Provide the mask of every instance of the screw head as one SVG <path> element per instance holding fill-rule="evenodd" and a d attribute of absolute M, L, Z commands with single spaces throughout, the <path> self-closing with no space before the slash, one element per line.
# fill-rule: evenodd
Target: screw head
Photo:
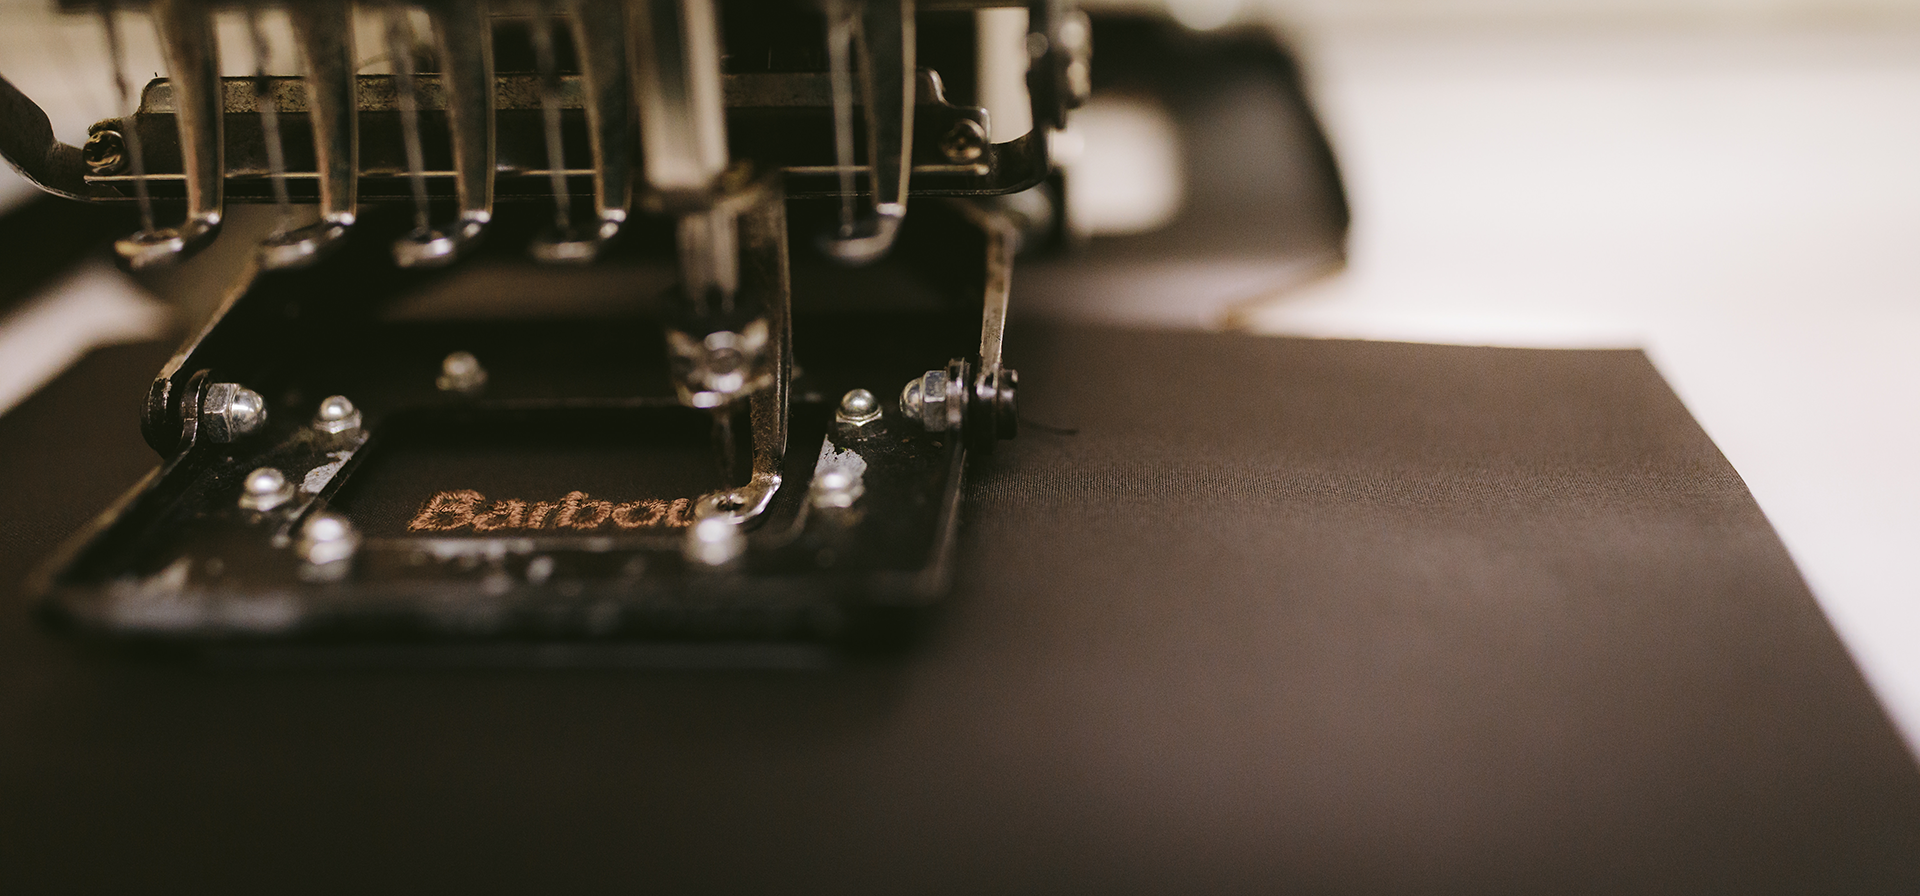
<path fill-rule="evenodd" d="M 772 335 L 769 321 L 763 317 L 748 322 L 737 330 L 717 329 L 703 335 L 670 328 L 667 333 L 667 345 L 676 394 L 682 404 L 691 407 L 709 409 L 726 406 L 768 385 L 772 379 L 772 370 L 766 363 Z"/>
<path fill-rule="evenodd" d="M 90 174 L 98 176 L 108 176 L 120 173 L 126 164 L 127 156 L 123 137 L 118 131 L 103 129 L 92 133 L 82 147 L 81 156 Z"/>
<path fill-rule="evenodd" d="M 235 420 L 242 423 L 263 421 L 265 414 L 264 401 L 258 393 L 248 389 L 237 389 L 229 406 L 229 412 Z"/>
<path fill-rule="evenodd" d="M 820 473 L 813 481 L 809 491 L 809 497 L 814 506 L 821 508 L 849 508 L 864 494 L 864 484 L 861 477 L 842 469 L 830 469 Z"/>
<path fill-rule="evenodd" d="M 303 525 L 296 548 L 301 557 L 310 564 L 318 565 L 343 561 L 353 556 L 359 546 L 360 538 L 358 533 L 346 518 L 336 513 L 324 512 L 313 516 Z"/>
<path fill-rule="evenodd" d="M 256 392 L 234 383 L 215 383 L 206 387 L 201 408 L 200 432 L 212 441 L 219 443 L 231 442 L 257 431 L 266 423 L 267 411 L 264 399 Z"/>
<path fill-rule="evenodd" d="M 290 500 L 293 495 L 293 486 L 279 469 L 271 467 L 261 467 L 248 474 L 243 483 L 243 492 L 238 503 L 244 508 L 260 511 L 270 510 Z"/>
<path fill-rule="evenodd" d="M 941 150 L 949 161 L 962 164 L 976 161 L 984 155 L 986 139 L 986 132 L 979 123 L 969 119 L 959 119 L 942 139 L 940 145 Z"/>
<path fill-rule="evenodd" d="M 466 351 L 457 351 L 449 354 L 443 359 L 441 373 L 436 382 L 439 389 L 443 391 L 473 394 L 484 388 L 488 378 L 487 372 L 474 355 Z"/>
<path fill-rule="evenodd" d="M 712 516 L 700 520 L 689 530 L 684 552 L 688 560 L 699 565 L 720 566 L 735 560 L 746 550 L 746 538 L 737 525 L 725 516 Z"/>
<path fill-rule="evenodd" d="M 536 585 L 543 584 L 553 575 L 556 564 L 551 556 L 542 555 L 533 558 L 528 562 L 525 572 L 526 581 Z"/>
<path fill-rule="evenodd" d="M 348 418 L 355 410 L 351 402 L 343 396 L 333 395 L 322 401 L 318 411 L 318 418 L 325 421 L 338 421 Z"/>
<path fill-rule="evenodd" d="M 342 518 L 334 514 L 320 514 L 309 520 L 303 530 L 307 538 L 314 541 L 337 541 L 345 538 L 350 530 L 349 524 Z"/>
<path fill-rule="evenodd" d="M 264 467 L 255 470 L 248 477 L 246 481 L 246 490 L 252 494 L 270 494 L 277 491 L 285 485 L 285 477 L 277 468 Z"/>
<path fill-rule="evenodd" d="M 858 426 L 874 421 L 881 416 L 882 411 L 878 398 L 865 388 L 857 388 L 845 393 L 836 412 L 836 419 L 842 423 Z"/>
<path fill-rule="evenodd" d="M 358 409 L 345 396 L 334 395 L 323 400 L 320 404 L 315 416 L 313 425 L 317 428 L 330 433 L 340 433 L 359 428 L 363 419 Z"/>

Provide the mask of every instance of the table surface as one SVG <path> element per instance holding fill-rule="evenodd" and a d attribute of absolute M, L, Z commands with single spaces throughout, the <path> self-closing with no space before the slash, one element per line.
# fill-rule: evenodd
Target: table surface
<path fill-rule="evenodd" d="M 41 893 L 134 890 L 592 892 L 645 882 L 673 892 L 1705 892 L 1914 892 L 1920 885 L 1920 774 L 1734 471 L 1639 352 L 1519 350 L 1028 326 L 1015 334 L 1030 432 L 974 468 L 954 598 L 926 642 L 902 657 L 804 673 L 612 669 L 192 668 L 98 652 L 34 626 L 23 612 L 0 614 L 0 891 Z M 99 354 L 0 421 L 0 582 L 8 582 L 154 463 L 111 396 L 135 395 L 165 347 L 146 344 Z"/>

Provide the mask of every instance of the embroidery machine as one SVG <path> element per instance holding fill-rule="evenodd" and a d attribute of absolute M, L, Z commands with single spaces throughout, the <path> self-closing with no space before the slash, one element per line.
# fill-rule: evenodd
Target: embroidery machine
<path fill-rule="evenodd" d="M 136 7 L 70 10 L 97 18 L 117 65 L 129 22 L 151 20 L 169 70 L 137 95 L 116 71 L 128 115 L 95 124 L 84 147 L 59 143 L 38 106 L 0 80 L 0 150 L 39 187 L 71 198 L 136 206 L 141 226 L 113 246 L 126 268 L 149 270 L 196 254 L 219 236 L 231 202 L 273 203 L 280 216 L 237 284 L 150 385 L 140 429 L 163 463 L 45 570 L 43 612 L 57 626 L 114 639 L 185 645 L 495 643 L 870 646 L 897 643 L 950 588 L 966 463 L 1017 432 L 1019 377 L 1001 356 L 1015 252 L 1071 242 L 1049 139 L 1089 95 L 1093 28 L 1066 0 L 536 0 L 518 6 L 463 0 L 353 7 L 338 0 L 281 3 L 304 75 L 270 73 L 266 8 L 239 4 L 257 62 L 252 76 L 220 77 L 213 3 L 151 0 Z M 1032 129 L 1004 140 L 979 101 L 988 79 L 1022 81 Z M 992 33 L 979 13 L 998 6 L 1024 10 L 1025 27 Z"/>

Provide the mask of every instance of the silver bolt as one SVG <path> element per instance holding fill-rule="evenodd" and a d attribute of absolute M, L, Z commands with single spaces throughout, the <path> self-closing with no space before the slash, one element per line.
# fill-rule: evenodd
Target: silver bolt
<path fill-rule="evenodd" d="M 933 370 L 909 382 L 902 390 L 900 401 L 901 412 L 905 417 L 920 423 L 927 431 L 944 431 L 952 427 L 952 411 L 949 407 L 949 378 L 946 370 Z"/>
<path fill-rule="evenodd" d="M 536 585 L 543 584 L 552 576 L 556 565 L 554 559 L 549 556 L 544 555 L 535 557 L 528 562 L 525 572 L 527 581 Z"/>
<path fill-rule="evenodd" d="M 206 387 L 201 407 L 199 432 L 214 443 L 228 443 L 255 432 L 263 426 L 267 418 L 267 410 L 263 398 L 256 392 L 234 383 L 215 383 Z"/>
<path fill-rule="evenodd" d="M 700 520 L 689 530 L 684 550 L 685 558 L 694 563 L 709 566 L 721 566 L 738 558 L 746 549 L 746 538 L 736 525 L 726 516 L 712 516 Z"/>
<path fill-rule="evenodd" d="M 362 422 L 362 415 L 349 399 L 340 395 L 334 395 L 322 400 L 313 421 L 314 427 L 323 431 L 336 434 L 358 429 Z"/>
<path fill-rule="evenodd" d="M 484 389 L 488 379 L 487 372 L 474 355 L 465 351 L 456 351 L 446 356 L 442 364 L 441 373 L 436 382 L 439 389 L 443 391 L 472 394 Z"/>
<path fill-rule="evenodd" d="M 852 506 L 864 492 L 863 478 L 842 469 L 829 469 L 819 474 L 812 482 L 809 495 L 812 504 L 819 508 L 847 508 Z"/>
<path fill-rule="evenodd" d="M 267 511 L 279 506 L 292 498 L 294 492 L 293 485 L 278 468 L 262 467 L 251 472 L 244 481 L 244 489 L 238 503 L 242 508 L 259 511 Z"/>
<path fill-rule="evenodd" d="M 347 560 L 355 554 L 360 542 L 359 534 L 348 520 L 339 514 L 323 512 L 312 516 L 302 527 L 296 549 L 301 557 L 308 563 L 318 566 Z"/>
<path fill-rule="evenodd" d="M 836 418 L 838 422 L 855 426 L 860 426 L 878 419 L 882 412 L 878 399 L 869 390 L 858 388 L 845 393 L 836 412 Z"/>
<path fill-rule="evenodd" d="M 976 161 L 982 157 L 986 140 L 986 133 L 980 124 L 970 119 L 959 119 L 941 141 L 940 148 L 949 161 L 962 164 Z"/>

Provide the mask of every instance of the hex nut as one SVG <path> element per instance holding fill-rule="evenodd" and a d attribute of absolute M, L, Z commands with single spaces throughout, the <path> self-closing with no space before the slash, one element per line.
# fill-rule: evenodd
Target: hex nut
<path fill-rule="evenodd" d="M 202 401 L 199 422 L 199 433 L 214 443 L 229 443 L 259 430 L 266 422 L 267 410 L 264 400 L 258 393 L 234 383 L 215 383 L 206 387 Z"/>
<path fill-rule="evenodd" d="M 901 393 L 900 408 L 902 415 L 921 424 L 927 431 L 935 432 L 945 431 L 950 428 L 948 374 L 946 370 L 931 370 L 907 384 Z"/>

